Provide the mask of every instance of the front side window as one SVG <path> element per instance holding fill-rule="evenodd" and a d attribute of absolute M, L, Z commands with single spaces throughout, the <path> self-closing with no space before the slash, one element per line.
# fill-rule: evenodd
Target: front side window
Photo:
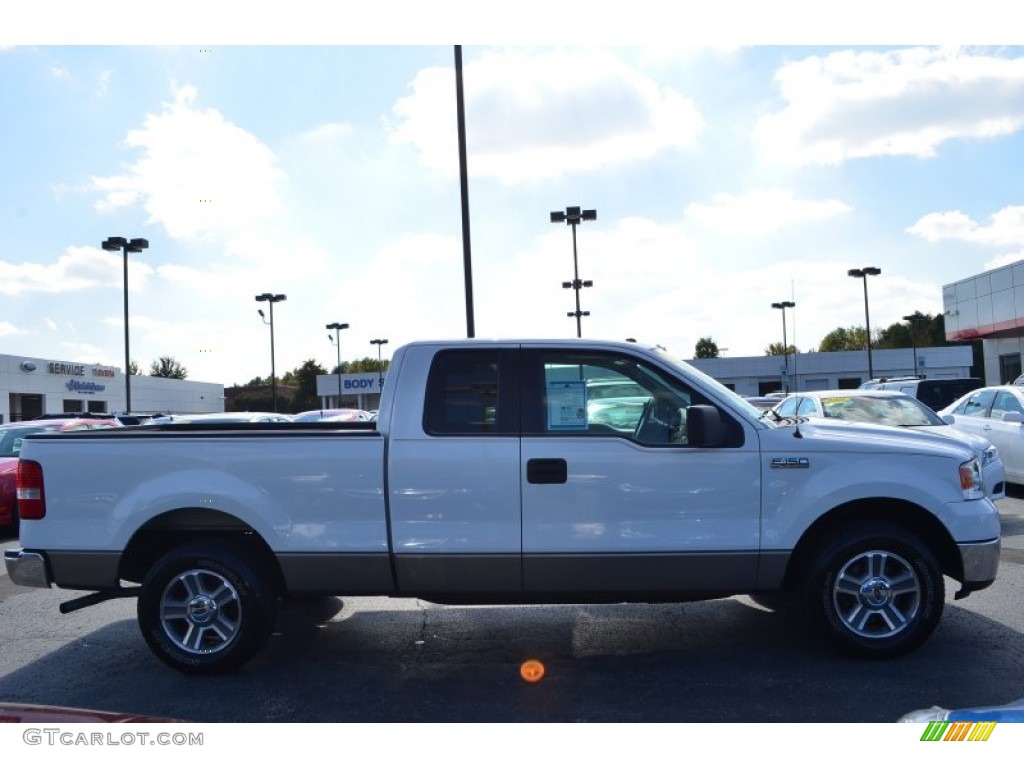
<path fill-rule="evenodd" d="M 542 403 L 534 423 L 527 426 L 525 431 L 551 435 L 618 436 L 646 445 L 686 445 L 686 407 L 706 401 L 691 389 L 672 379 L 656 368 L 627 356 L 610 354 L 567 352 L 538 352 L 536 367 L 539 379 L 535 382 Z"/>
<path fill-rule="evenodd" d="M 971 395 L 959 406 L 955 409 L 954 413 L 981 418 L 986 415 L 994 398 L 995 390 L 979 390 Z"/>

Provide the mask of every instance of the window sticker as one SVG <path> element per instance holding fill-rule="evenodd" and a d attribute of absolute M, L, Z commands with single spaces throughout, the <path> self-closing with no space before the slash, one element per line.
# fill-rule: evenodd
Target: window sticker
<path fill-rule="evenodd" d="M 582 381 L 562 381 L 547 383 L 547 429 L 552 430 L 586 430 L 588 425 L 587 400 L 586 384 Z"/>

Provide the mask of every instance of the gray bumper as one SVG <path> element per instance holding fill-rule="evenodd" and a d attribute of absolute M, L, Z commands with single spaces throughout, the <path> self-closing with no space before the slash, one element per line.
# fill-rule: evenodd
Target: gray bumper
<path fill-rule="evenodd" d="M 963 566 L 963 586 L 970 589 L 980 589 L 989 585 L 995 580 L 999 565 L 1000 557 L 1000 539 L 996 539 L 986 542 L 963 544 L 958 545 Z"/>
<path fill-rule="evenodd" d="M 22 549 L 5 550 L 4 559 L 7 573 L 12 583 L 20 586 L 46 588 L 51 587 L 46 561 L 42 554 L 35 552 L 28 552 Z"/>

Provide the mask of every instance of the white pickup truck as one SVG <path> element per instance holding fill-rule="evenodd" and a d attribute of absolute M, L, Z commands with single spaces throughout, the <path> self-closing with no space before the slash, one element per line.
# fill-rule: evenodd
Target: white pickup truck
<path fill-rule="evenodd" d="M 18 585 L 93 591 L 62 606 L 65 612 L 112 597 L 137 596 L 140 629 L 157 657 L 181 671 L 203 674 L 235 669 L 259 650 L 275 627 L 279 599 L 292 595 L 386 595 L 454 604 L 677 602 L 750 593 L 788 593 L 798 596 L 828 637 L 852 654 L 880 659 L 905 653 L 926 640 L 938 622 L 945 603 L 944 574 L 962 583 L 957 598 L 992 584 L 999 564 L 1000 526 L 997 509 L 985 494 L 981 467 L 971 448 L 953 439 L 893 428 L 771 419 L 709 377 L 658 350 L 627 341 L 469 341 L 412 343 L 396 351 L 375 424 L 176 424 L 29 437 L 23 447 L 17 473 L 22 546 L 4 553 L 8 575 Z"/>

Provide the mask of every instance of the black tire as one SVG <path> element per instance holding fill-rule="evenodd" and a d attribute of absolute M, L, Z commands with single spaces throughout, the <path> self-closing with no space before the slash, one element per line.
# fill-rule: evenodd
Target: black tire
<path fill-rule="evenodd" d="M 834 531 L 820 555 L 809 570 L 806 596 L 813 618 L 821 625 L 830 641 L 846 654 L 862 658 L 879 659 L 896 657 L 914 650 L 931 635 L 941 617 L 945 600 L 943 576 L 934 555 L 918 536 L 899 526 L 883 523 L 848 524 Z"/>
<path fill-rule="evenodd" d="M 165 663 L 181 672 L 198 675 L 211 675 L 232 671 L 244 664 L 264 645 L 274 627 L 279 600 L 274 581 L 256 553 L 227 544 L 208 542 L 190 544 L 172 551 L 154 564 L 143 581 L 137 609 L 139 626 L 149 647 Z"/>

